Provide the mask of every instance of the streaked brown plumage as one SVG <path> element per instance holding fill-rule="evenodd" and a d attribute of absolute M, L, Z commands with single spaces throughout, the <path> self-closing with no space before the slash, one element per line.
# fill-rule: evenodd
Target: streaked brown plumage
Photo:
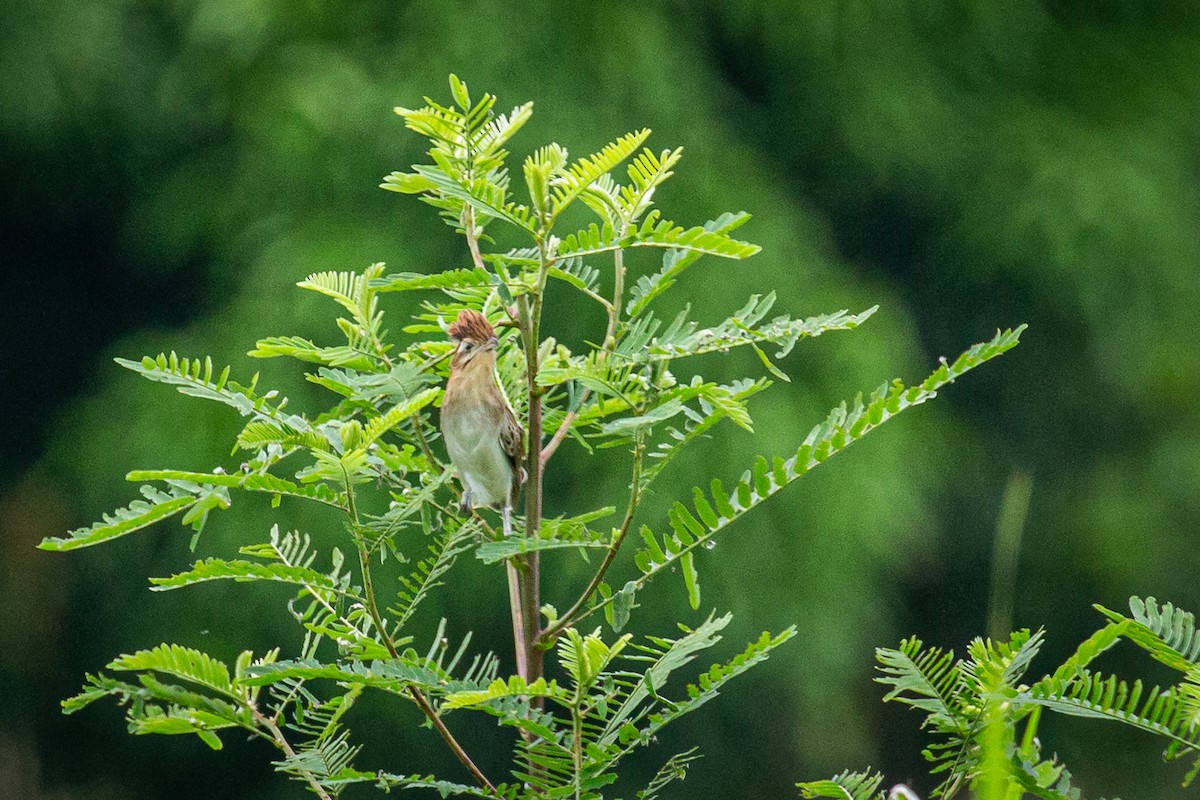
<path fill-rule="evenodd" d="M 498 342 L 494 329 L 483 315 L 473 310 L 463 310 L 449 329 L 449 336 L 456 344 L 441 410 L 441 430 L 452 462 L 458 471 L 464 488 L 463 508 L 489 507 L 503 511 L 507 532 L 511 509 L 515 505 L 523 478 L 524 433 L 498 384 L 496 373 L 496 349 Z"/>

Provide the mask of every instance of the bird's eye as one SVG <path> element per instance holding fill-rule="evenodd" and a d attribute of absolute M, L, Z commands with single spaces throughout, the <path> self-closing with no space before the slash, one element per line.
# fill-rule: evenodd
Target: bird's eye
<path fill-rule="evenodd" d="M 464 340 L 461 345 L 461 350 L 464 352 L 468 352 L 472 350 L 474 346 L 473 342 L 469 340 Z"/>

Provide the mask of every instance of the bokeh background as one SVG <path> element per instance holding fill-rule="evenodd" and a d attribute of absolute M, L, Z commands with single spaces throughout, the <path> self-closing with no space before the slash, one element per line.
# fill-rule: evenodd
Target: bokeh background
<path fill-rule="evenodd" d="M 738 208 L 755 215 L 741 233 L 765 248 L 752 262 L 697 264 L 673 301 L 715 323 L 755 292 L 777 290 L 780 309 L 799 314 L 883 306 L 863 329 L 803 343 L 782 365 L 795 378 L 756 401 L 757 435 L 722 430 L 665 479 L 663 498 L 716 474 L 736 477 L 757 453 L 786 454 L 836 402 L 897 375 L 912 380 L 1000 327 L 1031 323 L 1022 345 L 853 448 L 732 529 L 721 548 L 699 560 L 706 605 L 735 612 L 725 654 L 763 630 L 798 624 L 800 637 L 630 767 L 639 775 L 695 740 L 708 756 L 668 796 L 789 797 L 794 781 L 872 765 L 927 792 L 915 714 L 882 703 L 872 676 L 873 648 L 915 633 L 931 643 L 958 647 L 985 630 L 994 531 L 1002 493 L 1012 474 L 1032 475 L 1033 498 L 1015 573 L 1014 625 L 1048 628 L 1043 670 L 1099 624 L 1092 602 L 1122 609 L 1129 594 L 1153 595 L 1199 609 L 1200 417 L 1200 196 L 1200 7 L 1190 0 L 863 2 L 736 0 L 714 3 L 293 2 L 289 0 L 7 0 L 0 9 L 0 163 L 4 261 L 0 282 L 0 797 L 55 798 L 299 798 L 303 790 L 272 775 L 267 750 L 232 738 L 220 754 L 187 737 L 129 737 L 111 705 L 64 718 L 57 703 L 115 654 L 174 640 L 222 655 L 300 642 L 278 591 L 235 585 L 151 595 L 146 580 L 189 564 L 188 533 L 170 523 L 100 548 L 54 556 L 33 546 L 131 500 L 127 469 L 227 465 L 238 416 L 140 380 L 110 360 L 167 350 L 206 355 L 285 389 L 297 409 L 324 403 L 296 366 L 244 357 L 259 336 L 297 334 L 334 342 L 333 306 L 293 288 L 308 272 L 387 262 L 394 271 L 463 267 L 467 252 L 424 204 L 375 188 L 382 175 L 421 160 L 423 146 L 389 111 L 428 96 L 448 100 L 447 72 L 500 95 L 503 108 L 533 98 L 536 116 L 513 145 L 516 157 L 553 138 L 581 156 L 628 129 L 652 127 L 652 147 L 685 146 L 685 160 L 657 198 L 670 217 L 691 225 Z M 1181 769 L 1159 763 L 1157 741 L 1100 724 L 1045 724 L 1043 744 L 1067 759 L 1088 796 L 1182 797 Z M 406 707 L 376 699 L 355 709 L 360 730 L 375 742 L 363 759 L 399 772 L 457 767 Z M 425 614 L 506 653 L 502 578 L 464 563 L 459 588 Z M 625 472 L 599 479 L 570 444 L 555 461 L 551 513 L 617 498 Z M 246 502 L 212 520 L 196 555 L 220 555 L 265 536 L 270 509 Z M 668 580 L 645 595 L 641 629 L 661 632 L 686 610 L 681 587 Z M 576 341 L 595 336 L 595 321 L 565 304 L 548 323 L 552 333 Z M 463 733 L 493 772 L 505 762 L 501 737 L 487 725 Z M 551 561 L 547 599 L 562 603 L 580 566 Z M 760 372 L 755 358 L 735 356 L 698 365 L 718 377 Z M 1146 675 L 1153 666 L 1117 658 L 1109 666 Z M 286 524 L 329 528 L 331 521 L 292 515 Z M 394 332 L 409 307 L 388 297 Z"/>

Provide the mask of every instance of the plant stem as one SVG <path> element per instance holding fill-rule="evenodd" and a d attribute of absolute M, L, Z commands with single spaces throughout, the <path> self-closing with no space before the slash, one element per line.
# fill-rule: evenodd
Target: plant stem
<path fill-rule="evenodd" d="M 1041 706 L 1035 706 L 1028 719 L 1025 728 L 1021 746 L 1021 753 L 1027 755 L 1031 752 L 1039 724 L 1042 708 Z"/>
<path fill-rule="evenodd" d="M 495 793 L 495 787 L 473 761 L 451 733 L 424 694 L 416 685 L 410 683 L 407 688 L 411 697 L 458 759 L 480 785 Z M 356 542 L 363 582 L 363 592 L 368 612 L 391 658 L 398 660 L 400 657 L 394 641 L 382 619 L 374 593 L 370 564 L 370 554 L 364 544 L 360 540 Z M 349 512 L 356 536 L 359 526 L 352 485 L 347 480 L 346 484 Z"/>
<path fill-rule="evenodd" d="M 475 217 L 474 208 L 468 204 L 464 206 L 463 216 L 464 228 L 469 250 L 475 267 L 481 270 L 486 270 L 479 247 L 478 238 L 478 233 L 475 228 Z"/>
<path fill-rule="evenodd" d="M 605 355 L 610 355 L 616 348 L 616 335 L 619 322 L 623 297 L 625 274 L 625 268 L 623 260 L 623 250 L 618 249 L 614 253 L 614 279 L 613 300 L 608 306 L 608 321 L 602 348 Z M 542 450 L 540 456 L 541 463 L 544 467 L 566 436 L 577 415 L 577 411 L 569 411 L 551 439 Z M 584 387 L 577 406 L 582 407 L 589 397 L 591 392 L 590 388 Z M 628 224 L 622 227 L 620 237 L 627 235 Z"/>
<path fill-rule="evenodd" d="M 450 732 L 435 710 L 421 691 L 415 685 L 409 685 L 409 692 L 418 706 L 427 717 L 458 759 L 471 773 L 477 782 L 495 795 L 495 787 L 475 764 Z"/>
<path fill-rule="evenodd" d="M 509 591 L 510 606 L 513 628 L 515 657 L 517 670 L 517 674 L 523 677 L 528 675 L 527 650 L 522 645 L 525 634 L 525 620 L 523 611 L 522 592 L 522 586 L 519 568 L 511 558 L 505 562 Z"/>
<path fill-rule="evenodd" d="M 280 728 L 274 721 L 256 709 L 250 708 L 256 721 L 270 732 L 272 738 L 277 747 L 289 758 L 295 758 L 296 754 Z M 311 772 L 304 770 L 299 770 L 301 774 L 316 794 L 323 800 L 333 800 Z"/>
<path fill-rule="evenodd" d="M 628 532 L 640 500 L 642 463 L 644 452 L 644 436 L 639 432 L 635 440 L 632 482 L 626 512 L 617 533 L 596 573 L 576 602 L 569 609 L 566 613 L 540 634 L 537 643 L 538 649 L 543 650 L 552 645 L 556 636 L 578 619 L 587 603 L 596 591 L 614 560 Z M 614 275 L 613 298 L 609 308 L 607 325 L 602 351 L 607 357 L 616 350 L 616 341 L 623 299 L 625 275 L 623 250 L 617 249 L 614 253 Z M 542 454 L 541 460 L 544 465 L 567 433 L 577 413 L 570 411 Z M 580 400 L 580 407 L 587 400 L 590 390 L 585 388 Z M 628 222 L 622 227 L 619 237 L 626 236 L 629 226 Z"/>
<path fill-rule="evenodd" d="M 526 462 L 526 522 L 524 536 L 540 529 L 541 509 L 541 463 L 539 450 L 542 436 L 540 391 L 536 382 L 538 367 L 538 331 L 541 309 L 541 290 L 550 264 L 544 245 L 540 249 L 542 263 L 533 308 L 529 305 L 528 296 L 522 295 L 518 302 L 519 326 L 527 362 L 526 379 L 528 394 L 528 433 L 529 451 Z M 505 564 L 510 590 L 510 602 L 514 633 L 514 648 L 518 674 L 529 682 L 542 675 L 542 652 L 534 646 L 540 631 L 539 619 L 540 599 L 540 555 L 536 552 L 512 558 Z M 473 264 L 478 269 L 486 269 L 479 246 L 474 208 L 467 204 L 463 213 L 463 226 Z"/>
<path fill-rule="evenodd" d="M 581 617 L 585 607 L 595 593 L 618 553 L 621 546 L 629 531 L 640 500 L 641 488 L 641 473 L 645 447 L 642 433 L 636 434 L 630 494 L 625 514 L 614 538 L 608 549 L 602 562 L 589 583 L 575 603 L 557 620 L 542 632 L 537 642 L 539 649 L 545 649 L 552 645 L 557 636 Z"/>
<path fill-rule="evenodd" d="M 1001 641 L 1011 633 L 1014 601 L 1020 546 L 1028 514 L 1032 488 L 1032 478 L 1028 473 L 1015 472 L 1010 476 L 1005 488 L 996 526 L 991 567 L 990 594 L 988 606 L 988 636 Z"/>
<path fill-rule="evenodd" d="M 540 453 L 542 433 L 541 391 L 536 381 L 538 368 L 539 323 L 542 303 L 541 288 L 549 265 L 543 244 L 541 249 L 542 261 L 537 290 L 533 298 L 532 309 L 528 296 L 522 296 L 517 304 L 526 356 L 526 379 L 528 394 L 528 404 L 526 472 L 526 507 L 524 536 L 536 536 L 541 523 L 543 474 Z M 542 651 L 535 646 L 540 633 L 540 554 L 535 551 L 513 558 L 510 562 L 516 575 L 517 603 L 513 608 L 514 628 L 520 627 L 521 635 L 515 643 L 518 665 L 524 664 L 525 673 L 520 676 L 531 683 L 543 674 Z"/>
<path fill-rule="evenodd" d="M 546 446 L 542 449 L 539 457 L 543 469 L 550 458 L 557 449 L 568 433 L 577 415 L 577 411 L 569 411 Z M 588 399 L 591 389 L 585 388 L 581 394 L 579 404 L 581 405 Z"/>

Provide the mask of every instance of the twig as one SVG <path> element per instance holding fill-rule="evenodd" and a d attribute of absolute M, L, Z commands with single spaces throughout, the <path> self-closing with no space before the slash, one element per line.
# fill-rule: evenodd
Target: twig
<path fill-rule="evenodd" d="M 474 763 L 469 756 L 453 736 L 420 689 L 410 684 L 408 688 L 410 694 L 418 706 L 427 717 L 458 759 L 471 773 L 476 780 L 494 794 L 498 793 L 495 787 Z"/>
<path fill-rule="evenodd" d="M 539 458 L 543 468 L 568 434 L 571 426 L 578 414 L 578 411 L 569 411 L 546 446 L 542 449 Z M 580 397 L 579 403 L 580 407 L 589 397 L 590 389 L 585 388 Z"/>
<path fill-rule="evenodd" d="M 525 537 L 536 536 L 540 526 L 542 507 L 542 463 L 540 457 L 542 430 L 541 393 L 536 381 L 538 366 L 538 331 L 542 300 L 540 291 L 534 295 L 532 309 L 527 296 L 521 296 L 518 306 L 522 335 L 526 352 L 528 404 L 528 451 L 526 459 L 526 508 L 524 532 Z M 540 634 L 540 553 L 534 551 L 521 556 L 516 556 L 510 561 L 516 573 L 518 605 L 513 608 L 514 626 L 520 625 L 521 635 L 515 646 L 523 652 L 517 657 L 518 665 L 524 662 L 525 673 L 521 675 L 527 682 L 532 682 L 542 675 L 542 655 L 536 644 Z M 543 244 L 540 277 L 548 270 L 548 263 Z M 539 278 L 539 288 L 544 282 Z"/>
<path fill-rule="evenodd" d="M 614 285 L 612 302 L 606 304 L 608 311 L 608 320 L 602 350 L 605 355 L 611 355 L 616 349 L 616 335 L 619 323 L 624 290 L 625 268 L 623 258 L 623 250 L 618 249 L 614 253 Z M 578 414 L 577 410 L 568 412 L 550 440 L 540 453 L 540 461 L 543 468 L 565 438 Z M 590 397 L 591 389 L 584 387 L 576 408 L 581 408 Z M 621 228 L 620 237 L 627 235 L 628 223 Z"/>
<path fill-rule="evenodd" d="M 631 489 L 626 511 L 616 535 L 609 547 L 602 562 L 587 586 L 576 601 L 564 614 L 545 629 L 538 638 L 537 644 L 540 649 L 545 649 L 552 645 L 557 636 L 579 618 L 588 602 L 596 591 L 617 555 L 621 546 L 629 531 L 640 500 L 642 462 L 645 447 L 640 431 L 635 442 Z"/>
<path fill-rule="evenodd" d="M 407 688 L 410 695 L 458 759 L 480 785 L 495 793 L 495 787 L 473 761 L 453 736 L 423 693 L 416 685 L 410 683 Z M 363 580 L 363 590 L 368 612 L 391 657 L 398 660 L 400 657 L 394 641 L 388 632 L 380 614 L 374 592 L 370 566 L 370 556 L 362 541 L 357 541 L 357 547 Z M 348 480 L 346 482 L 349 511 L 356 535 L 359 526 L 355 505 L 353 490 Z"/>
<path fill-rule="evenodd" d="M 296 758 L 296 753 L 275 721 L 268 717 L 257 709 L 251 706 L 251 711 L 256 721 L 270 732 L 272 738 L 277 747 L 284 752 L 287 757 L 291 759 Z M 301 769 L 298 773 L 303 776 L 315 793 L 323 800 L 333 800 L 310 771 Z"/>
<path fill-rule="evenodd" d="M 477 233 L 475 229 L 475 216 L 473 207 L 468 204 L 464 207 L 463 221 L 468 245 L 472 260 L 476 268 L 482 270 L 486 270 L 479 247 Z"/>

